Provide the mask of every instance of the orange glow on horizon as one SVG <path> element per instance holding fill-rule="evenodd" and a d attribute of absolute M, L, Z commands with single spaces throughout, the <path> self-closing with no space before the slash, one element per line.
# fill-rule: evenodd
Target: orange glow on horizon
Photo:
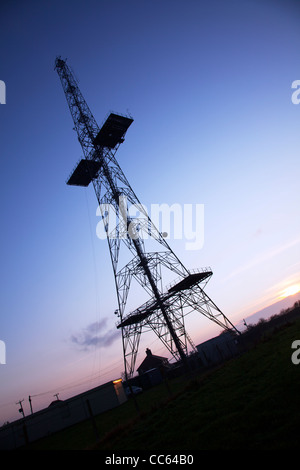
<path fill-rule="evenodd" d="M 294 295 L 300 292 L 300 284 L 295 284 L 286 288 L 281 292 L 280 297 L 282 299 L 292 295 Z"/>

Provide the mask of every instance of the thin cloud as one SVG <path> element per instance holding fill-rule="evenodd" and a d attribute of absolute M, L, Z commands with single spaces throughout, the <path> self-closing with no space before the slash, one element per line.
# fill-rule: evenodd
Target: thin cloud
<path fill-rule="evenodd" d="M 102 321 L 96 322 L 90 324 L 80 332 L 71 336 L 71 342 L 79 347 L 84 350 L 87 350 L 92 347 L 107 347 L 114 343 L 114 341 L 118 339 L 121 333 L 116 329 L 112 329 L 106 330 L 107 319 L 103 319 Z"/>
<path fill-rule="evenodd" d="M 265 253 L 263 253 L 259 255 L 246 265 L 240 267 L 231 273 L 224 279 L 223 278 L 223 282 L 225 282 L 234 277 L 242 273 L 243 272 L 255 267 L 260 264 L 276 256 L 290 248 L 300 243 L 300 238 L 298 238 L 294 240 L 285 244 L 286 245 L 279 246 Z"/>

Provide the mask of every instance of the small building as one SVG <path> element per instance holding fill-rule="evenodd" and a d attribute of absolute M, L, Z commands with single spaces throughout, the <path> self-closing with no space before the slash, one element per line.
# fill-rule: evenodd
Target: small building
<path fill-rule="evenodd" d="M 232 357 L 233 357 L 239 353 L 238 341 L 236 336 L 230 332 L 225 332 L 217 336 L 196 346 L 198 353 L 203 365 L 206 367 L 212 366 L 220 363 Z"/>
<path fill-rule="evenodd" d="M 0 430 L 0 450 L 7 450 L 14 449 L 41 438 L 50 435 L 75 424 L 90 418 L 124 403 L 127 399 L 121 378 L 104 384 L 65 400 L 55 400 L 46 408 L 4 426 Z"/>
<path fill-rule="evenodd" d="M 169 369 L 170 365 L 167 358 L 160 356 L 154 355 L 151 350 L 148 348 L 146 350 L 146 357 L 137 369 L 137 370 L 140 376 L 141 375 L 149 371 L 154 369 L 158 369 L 162 371 L 168 369 Z"/>

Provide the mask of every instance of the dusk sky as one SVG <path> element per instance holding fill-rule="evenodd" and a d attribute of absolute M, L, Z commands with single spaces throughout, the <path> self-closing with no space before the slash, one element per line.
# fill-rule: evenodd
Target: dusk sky
<path fill-rule="evenodd" d="M 300 80 L 300 3 L 295 0 L 64 0 L 40 1 L 2 0 L 0 8 L 0 79 L 6 84 L 6 104 L 0 104 L 1 206 L 1 301 L 0 338 L 6 345 L 6 364 L 0 365 L 0 423 L 21 417 L 16 402 L 23 399 L 25 415 L 30 413 L 28 398 L 31 394 L 34 412 L 49 405 L 56 393 L 63 399 L 120 376 L 124 369 L 120 332 L 115 328 L 117 300 L 107 241 L 97 238 L 97 201 L 92 185 L 86 189 L 66 185 L 66 181 L 82 154 L 59 78 L 54 68 L 55 58 L 60 55 L 74 71 L 83 94 L 100 127 L 110 111 L 132 116 L 134 120 L 116 156 L 139 200 L 148 207 L 154 204 L 204 204 L 204 245 L 198 250 L 187 250 L 187 239 L 175 239 L 171 230 L 168 243 L 188 269 L 210 266 L 214 273 L 206 288 L 207 293 L 234 324 L 300 289 L 299 147 L 300 125 L 300 105 L 292 97 L 294 80 Z M 198 314 L 187 316 L 187 330 L 196 345 L 220 333 L 220 328 Z M 161 342 L 152 334 L 142 337 L 137 365 L 144 359 L 146 346 L 155 354 L 170 357 Z"/>

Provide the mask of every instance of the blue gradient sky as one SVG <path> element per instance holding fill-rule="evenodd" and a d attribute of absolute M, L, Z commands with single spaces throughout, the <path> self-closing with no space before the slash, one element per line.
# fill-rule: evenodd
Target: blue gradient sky
<path fill-rule="evenodd" d="M 300 78 L 299 54 L 300 46 L 300 5 L 297 1 L 214 0 L 204 1 L 184 0 L 11 1 L 1 1 L 0 35 L 0 79 L 6 82 L 6 105 L 0 105 L 1 205 L 1 306 L 0 337 L 6 344 L 8 364 L 0 366 L 0 422 L 18 417 L 16 401 L 24 398 L 25 413 L 29 413 L 28 395 L 32 395 L 34 411 L 48 405 L 58 391 L 62 399 L 120 375 L 123 370 L 121 341 L 115 329 L 116 296 L 107 243 L 96 238 L 96 198 L 92 189 L 68 187 L 65 181 L 82 154 L 58 76 L 54 69 L 55 56 L 61 55 L 75 71 L 83 94 L 99 124 L 113 111 L 133 115 L 134 121 L 117 155 L 121 166 L 142 203 L 148 206 L 155 203 L 205 204 L 205 243 L 200 251 L 186 251 L 184 240 L 169 240 L 170 245 L 189 269 L 210 265 L 215 273 L 206 290 L 233 323 L 277 301 L 285 288 L 300 282 L 299 157 L 300 106 L 291 103 L 292 82 Z M 205 319 L 190 315 L 187 320 L 187 327 L 196 344 L 218 333 L 219 329 Z M 165 355 L 160 342 L 151 336 L 143 338 L 137 363 L 143 359 L 146 346 L 155 353 Z M 90 337 L 91 346 L 84 349 L 77 342 Z"/>

